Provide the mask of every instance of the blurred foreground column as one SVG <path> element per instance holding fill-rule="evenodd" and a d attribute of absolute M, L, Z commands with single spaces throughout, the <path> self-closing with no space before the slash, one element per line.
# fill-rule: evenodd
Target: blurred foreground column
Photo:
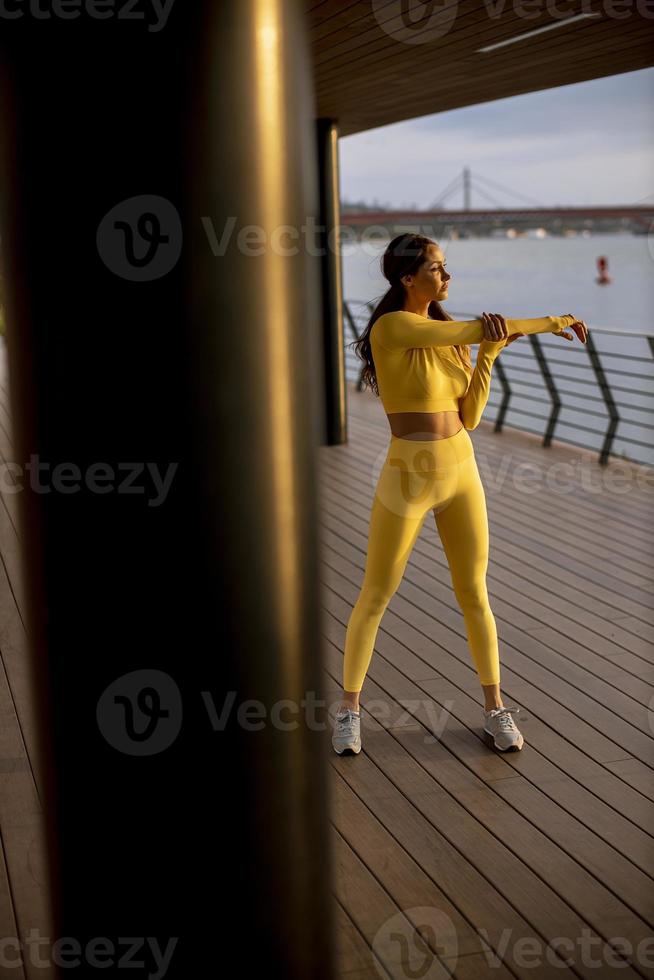
<path fill-rule="evenodd" d="M 102 943 L 103 976 L 122 976 L 130 956 L 137 976 L 330 978 L 332 974 L 326 715 L 313 704 L 321 695 L 316 450 L 324 430 L 319 259 L 306 240 L 307 216 L 319 213 L 312 86 L 300 5 L 290 0 L 179 1 L 119 17 L 119 5 L 52 5 L 50 17 L 37 17 L 35 4 L 2 23 L 2 247 L 8 297 L 7 334 L 18 461 L 23 462 L 23 535 L 32 615 L 30 628 L 34 681 L 41 701 L 58 916 L 56 934 L 78 943 L 79 976 L 92 974 L 89 943 Z"/>

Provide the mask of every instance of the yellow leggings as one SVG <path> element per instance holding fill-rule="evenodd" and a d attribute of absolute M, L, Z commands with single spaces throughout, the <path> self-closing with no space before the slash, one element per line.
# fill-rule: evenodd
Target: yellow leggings
<path fill-rule="evenodd" d="M 409 556 L 428 510 L 432 510 L 449 567 L 455 595 L 464 617 L 469 647 L 481 685 L 500 684 L 500 671 L 496 623 L 489 604 L 486 581 L 489 551 L 489 531 L 484 490 L 468 431 L 462 427 L 455 435 L 442 439 L 414 440 L 392 436 L 386 457 L 378 478 L 369 524 L 367 556 L 363 584 L 347 625 L 343 670 L 344 691 L 357 692 L 361 690 L 373 653 L 377 631 L 386 607 L 401 582 Z"/>

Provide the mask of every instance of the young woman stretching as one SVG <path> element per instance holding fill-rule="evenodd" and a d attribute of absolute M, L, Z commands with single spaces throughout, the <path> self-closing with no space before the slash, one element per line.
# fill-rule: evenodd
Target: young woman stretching
<path fill-rule="evenodd" d="M 439 302 L 446 298 L 450 277 L 441 247 L 423 235 L 403 234 L 390 241 L 382 260 L 383 273 L 390 285 L 355 345 L 358 356 L 365 361 L 363 380 L 379 395 L 391 428 L 391 442 L 376 487 L 369 524 L 368 547 L 363 584 L 347 625 L 343 670 L 343 700 L 336 714 L 332 742 L 337 754 L 361 750 L 359 695 L 370 663 L 381 618 L 399 584 L 427 511 L 432 510 L 448 563 L 455 595 L 464 617 L 468 643 L 485 698 L 484 730 L 501 751 L 522 749 L 523 739 L 511 715 L 520 709 L 504 707 L 500 692 L 500 671 L 496 625 L 489 603 L 486 580 L 489 551 L 489 532 L 485 496 L 468 430 L 476 428 L 488 399 L 492 364 L 502 348 L 524 334 L 551 332 L 573 341 L 569 327 L 584 344 L 588 333 L 585 323 L 572 315 L 506 320 L 499 314 L 483 314 L 481 319 L 454 322 Z M 470 362 L 470 344 L 480 344 L 474 369 Z"/>

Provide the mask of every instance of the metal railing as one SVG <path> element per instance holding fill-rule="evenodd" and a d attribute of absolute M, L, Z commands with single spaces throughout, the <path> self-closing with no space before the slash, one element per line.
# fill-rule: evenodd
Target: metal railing
<path fill-rule="evenodd" d="M 586 345 L 568 342 L 564 353 L 560 341 L 549 334 L 526 335 L 530 345 L 511 344 L 494 362 L 492 379 L 498 379 L 500 392 L 493 384 L 484 416 L 494 423 L 494 431 L 501 431 L 511 411 L 510 426 L 542 436 L 542 446 L 549 446 L 556 433 L 557 440 L 598 452 L 598 462 L 604 466 L 611 456 L 654 466 L 654 445 L 652 439 L 654 404 L 654 335 L 591 327 Z M 364 330 L 375 304 L 350 299 L 343 304 L 346 330 L 355 341 Z M 361 364 L 347 340 L 346 348 L 346 378 L 362 390 Z M 451 314 L 460 319 L 475 319 L 480 314 L 456 312 Z M 542 424 L 537 428 L 527 424 L 531 418 Z M 545 415 L 533 410 L 544 405 Z"/>

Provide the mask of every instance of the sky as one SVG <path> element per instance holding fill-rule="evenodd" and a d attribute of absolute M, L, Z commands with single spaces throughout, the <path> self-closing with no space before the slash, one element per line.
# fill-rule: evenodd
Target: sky
<path fill-rule="evenodd" d="M 383 206 L 429 208 L 466 165 L 472 172 L 472 208 L 490 205 L 475 185 L 504 207 L 515 206 L 521 201 L 484 182 L 484 178 L 509 187 L 534 203 L 546 206 L 654 203 L 654 67 L 429 115 L 340 138 L 341 201 L 362 201 Z M 461 191 L 446 200 L 447 208 L 461 208 L 463 201 Z"/>

